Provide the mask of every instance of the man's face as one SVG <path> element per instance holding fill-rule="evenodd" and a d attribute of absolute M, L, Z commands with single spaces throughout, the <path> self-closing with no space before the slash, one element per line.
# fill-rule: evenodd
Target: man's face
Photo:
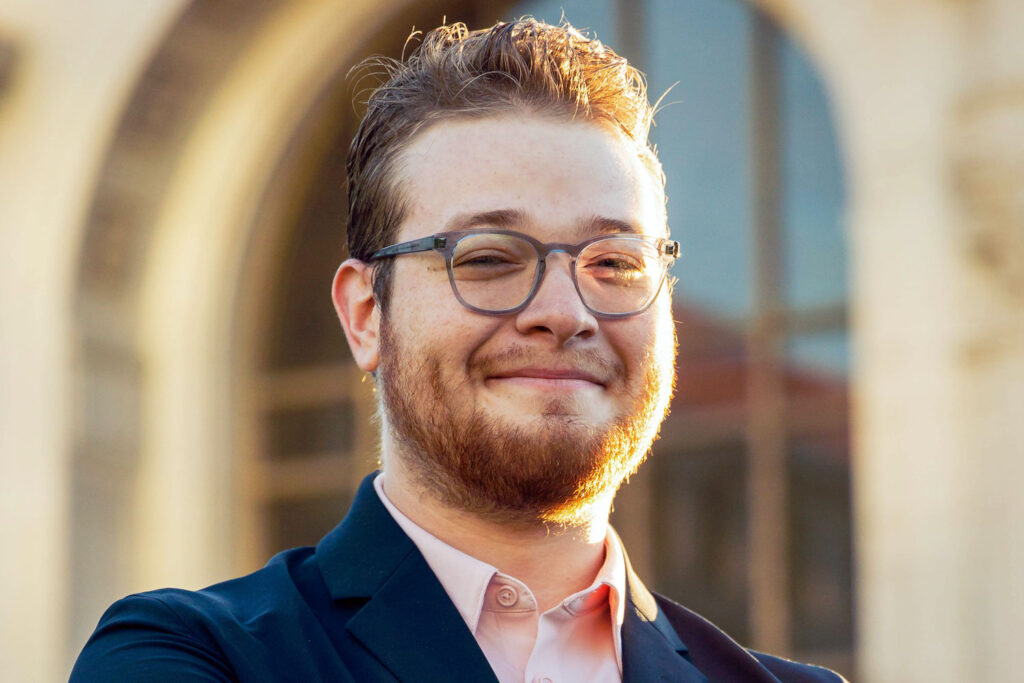
<path fill-rule="evenodd" d="M 549 257 L 547 272 L 532 302 L 518 314 L 492 317 L 463 308 L 451 290 L 443 257 L 435 251 L 401 256 L 395 260 L 391 301 L 381 329 L 380 382 L 394 450 L 416 477 L 448 503 L 497 517 L 567 521 L 599 497 L 608 498 L 646 454 L 667 408 L 673 378 L 674 334 L 668 292 L 662 292 L 648 311 L 625 319 L 600 319 L 585 308 L 572 282 L 567 255 L 556 252 Z M 513 114 L 438 123 L 417 136 L 400 158 L 397 186 L 409 202 L 396 242 L 457 229 L 508 229 L 526 233 L 544 242 L 575 243 L 597 234 L 630 230 L 664 237 L 663 197 L 631 144 L 612 128 L 590 123 Z"/>

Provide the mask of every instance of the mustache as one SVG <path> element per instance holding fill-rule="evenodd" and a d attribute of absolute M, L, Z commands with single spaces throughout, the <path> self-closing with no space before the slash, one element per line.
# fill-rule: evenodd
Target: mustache
<path fill-rule="evenodd" d="M 616 359 L 611 359 L 594 349 L 578 349 L 552 354 L 521 346 L 511 346 L 499 351 L 472 357 L 470 361 L 470 368 L 485 377 L 505 372 L 511 369 L 530 367 L 542 367 L 578 370 L 601 380 L 606 386 L 625 377 L 625 367 Z"/>

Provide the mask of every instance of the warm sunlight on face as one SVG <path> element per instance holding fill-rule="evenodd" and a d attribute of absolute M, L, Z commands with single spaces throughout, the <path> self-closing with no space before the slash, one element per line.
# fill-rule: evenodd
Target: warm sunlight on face
<path fill-rule="evenodd" d="M 547 259 L 548 270 L 533 300 L 520 312 L 500 317 L 467 310 L 453 295 L 443 257 L 430 251 L 402 256 L 395 263 L 392 300 L 382 331 L 381 380 L 393 452 L 407 461 L 439 495 L 464 508 L 529 518 L 568 519 L 596 498 L 610 495 L 647 453 L 667 407 L 673 379 L 674 332 L 667 286 L 647 311 L 622 319 L 601 318 L 585 308 L 572 282 L 567 255 L 556 252 Z M 545 242 L 573 243 L 613 230 L 665 236 L 664 197 L 631 143 L 608 126 L 511 113 L 505 116 L 442 122 L 421 133 L 404 153 L 397 186 L 409 205 L 397 242 L 452 230 L 513 229 Z"/>

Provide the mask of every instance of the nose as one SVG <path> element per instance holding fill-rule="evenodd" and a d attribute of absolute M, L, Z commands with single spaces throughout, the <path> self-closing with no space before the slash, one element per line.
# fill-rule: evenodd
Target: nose
<path fill-rule="evenodd" d="M 599 322 L 583 303 L 572 279 L 570 257 L 563 252 L 552 252 L 548 256 L 544 275 L 532 300 L 516 317 L 516 329 L 523 334 L 548 334 L 560 348 L 574 339 L 585 339 L 595 335 Z"/>

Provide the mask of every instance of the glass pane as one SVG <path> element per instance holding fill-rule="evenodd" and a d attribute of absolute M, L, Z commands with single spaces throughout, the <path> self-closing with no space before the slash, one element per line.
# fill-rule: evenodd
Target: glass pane
<path fill-rule="evenodd" d="M 750 262 L 751 189 L 748 87 L 750 50 L 747 40 L 751 13 L 742 3 L 718 0 L 652 0 L 648 1 L 646 55 L 650 95 L 654 100 L 676 83 L 663 102 L 652 132 L 667 178 L 668 215 L 673 237 L 681 242 L 682 255 L 672 273 L 679 279 L 676 296 L 712 313 L 729 317 L 740 317 L 750 310 L 752 288 Z"/>
<path fill-rule="evenodd" d="M 744 332 L 693 309 L 677 309 L 679 350 L 677 358 L 677 386 L 672 408 L 680 412 L 672 412 L 669 417 L 670 425 L 673 416 L 691 408 L 705 408 L 730 405 L 737 406 L 744 402 L 748 367 Z"/>
<path fill-rule="evenodd" d="M 340 492 L 334 494 L 294 500 L 277 501 L 267 505 L 265 509 L 265 526 L 269 551 L 274 552 L 294 547 L 315 545 L 322 537 L 339 523 L 351 504 L 351 495 Z"/>
<path fill-rule="evenodd" d="M 748 635 L 746 593 L 746 468 L 744 448 L 740 443 L 707 450 L 656 454 L 648 466 L 657 469 L 652 481 L 654 513 L 659 521 L 652 525 L 652 547 L 657 548 L 653 589 L 665 594 L 701 614 L 742 642 Z"/>
<path fill-rule="evenodd" d="M 306 456 L 322 455 L 328 452 L 343 454 L 350 452 L 356 438 L 356 428 L 352 401 L 336 401 L 331 403 L 298 408 L 276 410 L 268 416 L 268 452 L 272 458 L 287 459 Z"/>
<path fill-rule="evenodd" d="M 502 234 L 480 233 L 462 237 L 457 243 L 451 256 L 451 273 L 459 294 L 468 305 L 489 311 L 500 311 L 513 308 L 521 304 L 529 295 L 534 285 L 538 268 L 538 253 L 531 243 L 518 237 Z"/>
<path fill-rule="evenodd" d="M 794 647 L 801 650 L 839 650 L 849 646 L 853 633 L 851 504 L 848 436 L 841 432 L 829 436 L 797 440 L 791 444 L 790 457 L 791 580 L 794 618 L 793 629 Z"/>
<path fill-rule="evenodd" d="M 846 330 L 831 331 L 794 335 L 788 339 L 786 351 L 787 365 L 793 373 L 812 382 L 841 383 L 845 386 L 850 370 L 850 355 L 849 336 Z"/>
<path fill-rule="evenodd" d="M 264 291 L 247 293 L 258 301 L 263 313 L 272 320 L 266 358 L 262 359 L 265 368 L 275 368 L 350 362 L 350 355 L 329 297 L 329 293 L 335 270 L 347 256 L 346 237 L 347 194 L 339 189 L 339 180 L 345 177 L 345 162 L 350 135 L 347 130 L 341 129 L 326 151 L 307 195 L 301 198 L 304 203 L 286 243 L 281 250 L 275 272 L 269 272 Z M 352 107 L 346 99 L 345 107 Z"/>
<path fill-rule="evenodd" d="M 843 180 L 836 138 L 826 93 L 823 84 L 806 57 L 788 36 L 782 35 L 780 41 L 781 136 L 785 273 L 785 293 L 788 304 L 796 308 L 817 307 L 844 302 L 847 297 Z"/>

